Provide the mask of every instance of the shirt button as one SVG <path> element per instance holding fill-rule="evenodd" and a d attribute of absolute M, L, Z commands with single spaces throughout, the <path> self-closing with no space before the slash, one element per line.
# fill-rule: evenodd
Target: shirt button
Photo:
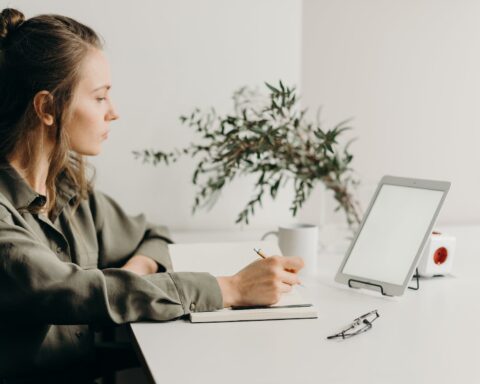
<path fill-rule="evenodd" d="M 38 204 L 43 207 L 46 203 L 46 197 L 42 196 L 43 195 L 39 195 L 37 196 L 38 200 Z"/>
<path fill-rule="evenodd" d="M 196 304 L 195 303 L 191 303 L 190 305 L 190 309 L 191 311 L 195 311 L 196 307 Z"/>

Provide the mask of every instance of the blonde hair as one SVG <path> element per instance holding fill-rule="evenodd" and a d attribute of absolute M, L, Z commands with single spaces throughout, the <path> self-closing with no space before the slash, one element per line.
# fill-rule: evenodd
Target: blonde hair
<path fill-rule="evenodd" d="M 14 154 L 19 156 L 27 174 L 33 169 L 37 147 L 39 119 L 34 107 L 33 100 L 38 92 L 46 90 L 52 95 L 46 106 L 54 118 L 53 128 L 54 146 L 50 156 L 50 165 L 46 181 L 48 199 L 47 212 L 51 212 L 55 205 L 60 175 L 67 178 L 69 183 L 76 191 L 79 197 L 74 207 L 74 211 L 82 199 L 86 199 L 93 187 L 91 179 L 87 175 L 87 164 L 82 156 L 70 150 L 68 137 L 65 127 L 71 117 L 70 109 L 75 88 L 79 81 L 81 66 L 90 48 L 103 48 L 100 39 L 92 29 L 70 18 L 57 15 L 40 15 L 26 20 L 23 14 L 18 10 L 7 8 L 0 13 L 0 90 L 0 156 L 6 160 Z"/>

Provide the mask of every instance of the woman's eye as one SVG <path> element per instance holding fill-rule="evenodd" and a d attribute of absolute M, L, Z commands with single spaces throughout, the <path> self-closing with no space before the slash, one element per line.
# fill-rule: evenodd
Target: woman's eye
<path fill-rule="evenodd" d="M 106 100 L 106 97 L 98 97 L 96 99 L 98 102 L 102 102 Z"/>

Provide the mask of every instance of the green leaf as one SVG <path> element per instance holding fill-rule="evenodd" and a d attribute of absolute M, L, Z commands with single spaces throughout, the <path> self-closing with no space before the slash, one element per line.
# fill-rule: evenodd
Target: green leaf
<path fill-rule="evenodd" d="M 276 94 L 280 93 L 280 91 L 276 88 L 269 84 L 270 83 L 265 82 L 264 84 L 266 85 L 269 90 Z"/>
<path fill-rule="evenodd" d="M 354 187 L 358 184 L 349 165 L 354 157 L 349 151 L 350 141 L 342 149 L 338 143 L 344 132 L 352 128 L 348 125 L 350 119 L 341 122 L 329 130 L 321 129 L 318 114 L 316 123 L 311 121 L 306 116 L 307 109 L 300 108 L 294 87 L 286 86 L 280 79 L 277 87 L 265 82 L 268 94 L 264 95 L 247 87 L 241 87 L 233 93 L 233 113 L 218 115 L 213 107 L 203 111 L 195 107 L 190 113 L 179 116 L 180 123 L 188 126 L 196 136 L 188 146 L 167 152 L 150 150 L 132 151 L 132 155 L 144 163 L 172 165 L 183 156 L 189 156 L 197 162 L 192 173 L 192 184 L 197 186 L 192 213 L 199 209 L 210 209 L 216 202 L 222 190 L 241 175 L 251 175 L 255 176 L 254 195 L 237 217 L 236 222 L 249 224 L 257 206 L 262 207 L 262 197 L 264 193 L 275 199 L 281 187 L 289 180 L 293 180 L 295 194 L 289 210 L 295 216 L 309 196 L 316 183 L 320 180 L 333 195 L 349 224 L 358 223 L 361 216 L 354 198 Z"/>

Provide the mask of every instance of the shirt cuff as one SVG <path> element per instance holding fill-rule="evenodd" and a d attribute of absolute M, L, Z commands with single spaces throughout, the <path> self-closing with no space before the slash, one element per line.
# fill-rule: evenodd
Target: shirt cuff
<path fill-rule="evenodd" d="M 176 272 L 174 273 L 169 273 L 179 293 L 180 299 L 184 310 L 184 314 L 188 314 L 192 312 L 204 312 L 217 310 L 223 308 L 223 298 L 217 279 L 209 273 L 197 272 Z"/>

